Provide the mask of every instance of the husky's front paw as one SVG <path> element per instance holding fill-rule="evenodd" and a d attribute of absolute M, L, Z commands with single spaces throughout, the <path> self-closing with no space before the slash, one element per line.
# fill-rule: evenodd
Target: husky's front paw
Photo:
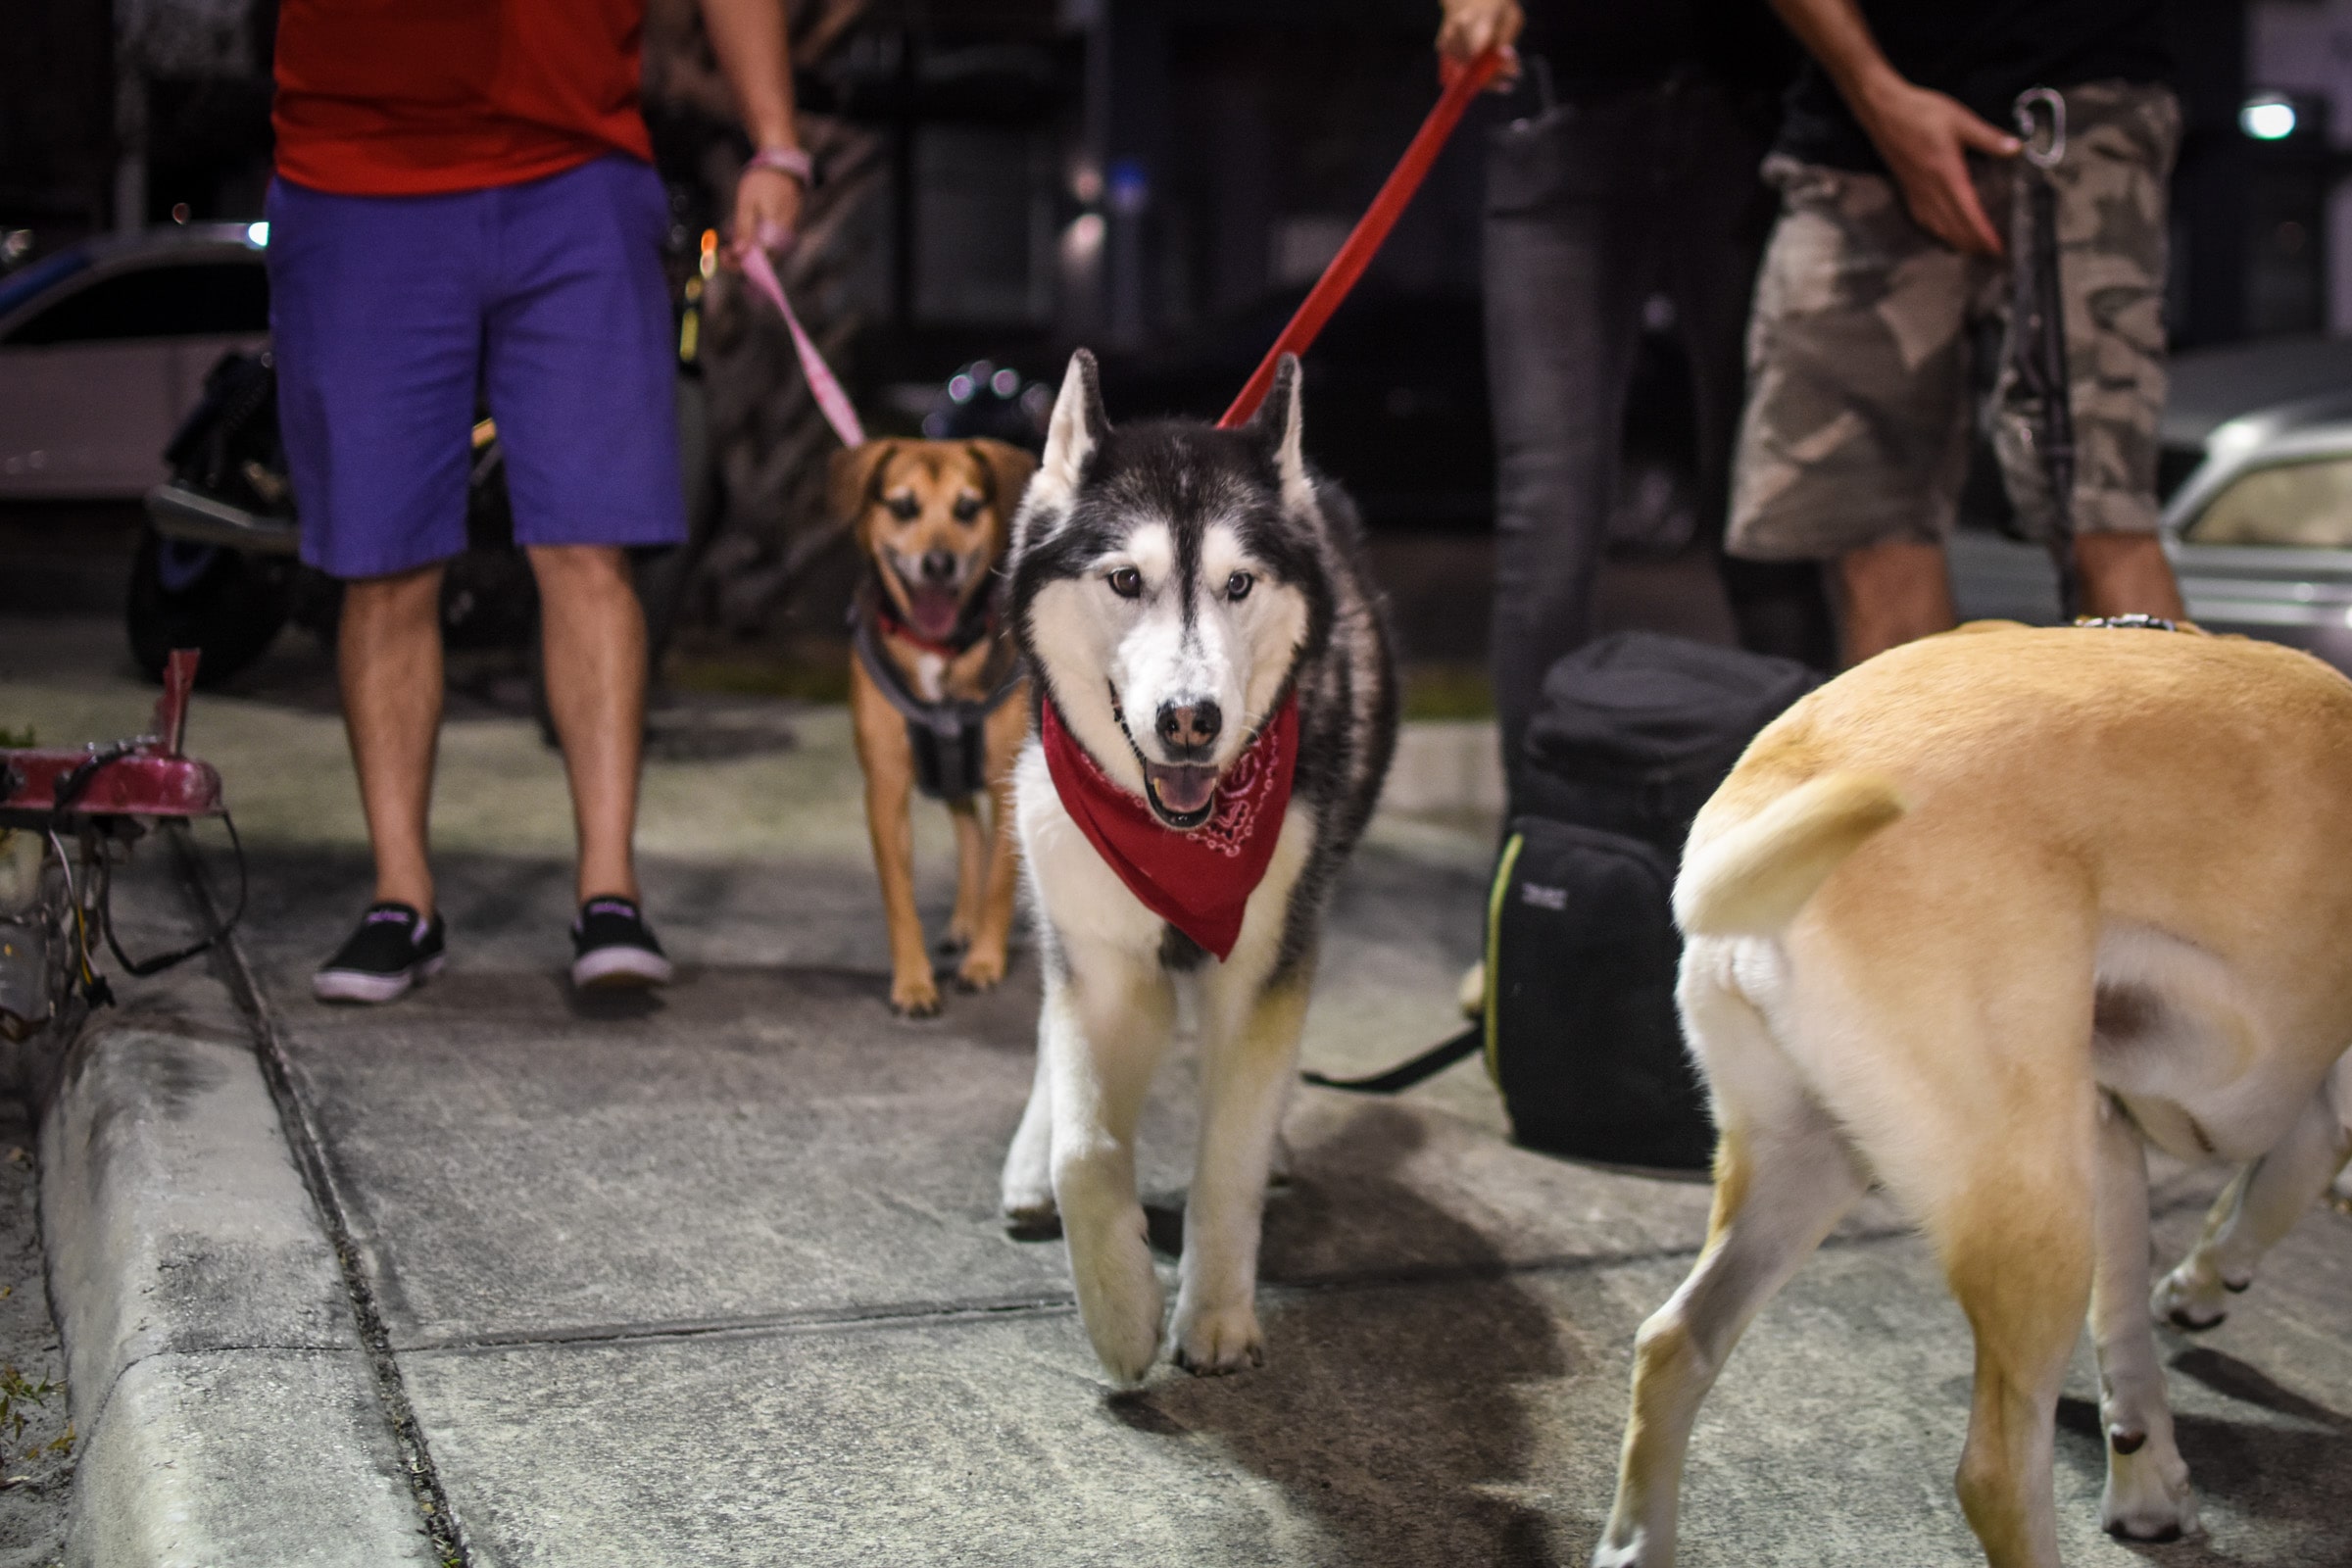
<path fill-rule="evenodd" d="M 1629 1543 L 1615 1543 L 1605 1539 L 1595 1547 L 1591 1568 L 1669 1568 L 1672 1557 L 1647 1553 L 1638 1537 Z"/>
<path fill-rule="evenodd" d="M 2200 1258 L 2192 1255 L 2164 1277 L 2151 1295 L 2152 1316 L 2188 1332 L 2199 1332 L 2216 1327 L 2228 1317 L 2226 1295 L 2245 1290 L 2250 1282 L 2231 1285 Z"/>
<path fill-rule="evenodd" d="M 1004 1180 L 1001 1212 L 1007 1231 L 1015 1240 L 1043 1240 L 1061 1235 L 1060 1217 L 1050 1184 L 1041 1181 L 1031 1184 L 1008 1168 Z"/>
<path fill-rule="evenodd" d="M 1140 1384 L 1157 1357 L 1160 1345 L 1164 1299 L 1145 1237 L 1142 1211 L 1135 1209 L 1132 1223 L 1106 1227 L 1091 1245 L 1073 1230 L 1069 1237 L 1072 1267 L 1082 1319 L 1103 1369 L 1118 1386 L 1129 1389 Z"/>
<path fill-rule="evenodd" d="M 2161 1450 L 2145 1445 L 2145 1433 L 2118 1432 L 2110 1434 L 2110 1454 L 2100 1515 L 2102 1525 L 2110 1535 L 2125 1540 L 2155 1543 L 2176 1541 L 2202 1533 L 2186 1465 L 2169 1443 Z"/>
<path fill-rule="evenodd" d="M 1221 1308 L 1196 1310 L 1180 1302 L 1175 1329 L 1176 1346 L 1175 1364 L 1197 1376 L 1216 1376 L 1264 1365 L 1263 1340 L 1252 1302 L 1247 1299 Z"/>

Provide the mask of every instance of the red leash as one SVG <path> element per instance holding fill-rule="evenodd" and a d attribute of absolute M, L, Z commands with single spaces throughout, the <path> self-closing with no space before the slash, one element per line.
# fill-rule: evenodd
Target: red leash
<path fill-rule="evenodd" d="M 1465 65 L 1444 62 L 1446 88 L 1367 210 L 1218 424 L 1229 429 L 1246 421 L 1258 408 L 1271 384 L 1279 359 L 1286 353 L 1302 354 L 1356 282 L 1409 202 L 1474 97 L 1491 83 L 1505 64 L 1502 52 L 1491 49 Z"/>

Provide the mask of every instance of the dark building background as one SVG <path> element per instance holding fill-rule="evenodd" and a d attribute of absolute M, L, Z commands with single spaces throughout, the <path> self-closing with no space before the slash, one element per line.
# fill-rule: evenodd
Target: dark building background
<path fill-rule="evenodd" d="M 805 132 L 828 174 L 787 282 L 881 431 L 915 431 L 958 368 L 980 360 L 1050 387 L 1074 344 L 1102 353 L 1114 415 L 1219 412 L 1366 204 L 1435 98 L 1435 0 L 791 0 Z M 275 0 L 16 0 L 0 9 L 0 223 L 20 255 L 37 255 L 94 231 L 172 219 L 258 218 L 270 168 L 268 66 L 274 36 Z M 1490 99 L 1475 110 L 1309 363 L 1308 403 L 1319 458 L 1352 487 L 1376 528 L 1399 537 L 1482 534 L 1492 499 L 1478 292 L 1483 131 L 1526 102 Z M 2322 0 L 2176 0 L 2173 11 L 2187 126 L 2176 187 L 2172 333 L 2183 348 L 2330 326 L 2329 195 L 2343 175 L 2323 95 L 2302 94 L 2303 127 L 2285 142 L 2255 143 L 2239 129 L 2255 13 L 2315 11 Z M 830 441 L 801 389 L 781 327 L 723 286 L 710 299 L 707 355 L 714 450 L 727 500 L 723 538 L 704 572 L 703 613 L 741 630 L 760 627 L 793 598 L 821 526 L 821 463 Z M 646 101 L 686 246 L 719 219 L 741 148 L 691 0 L 649 0 Z M 1672 446 L 1687 425 L 1669 334 L 1653 332 L 1633 404 L 1638 438 Z"/>

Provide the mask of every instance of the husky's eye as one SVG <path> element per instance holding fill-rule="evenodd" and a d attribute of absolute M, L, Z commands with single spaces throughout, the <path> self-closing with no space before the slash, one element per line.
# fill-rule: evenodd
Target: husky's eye
<path fill-rule="evenodd" d="M 978 514 L 982 505 L 980 498 L 968 495 L 962 495 L 957 498 L 952 511 L 956 520 L 968 522 Z"/>
<path fill-rule="evenodd" d="M 1226 597 L 1232 601 L 1238 601 L 1248 596 L 1254 582 L 1253 575 L 1246 571 L 1235 571 L 1229 576 L 1225 589 Z"/>
<path fill-rule="evenodd" d="M 1134 599 L 1139 597 L 1142 589 L 1142 578 L 1139 570 L 1131 565 L 1111 570 L 1106 579 L 1113 592 L 1123 598 Z"/>
<path fill-rule="evenodd" d="M 918 515 L 920 509 L 919 504 L 912 494 L 901 494 L 885 500 L 885 505 L 891 514 L 900 520 L 909 520 Z"/>

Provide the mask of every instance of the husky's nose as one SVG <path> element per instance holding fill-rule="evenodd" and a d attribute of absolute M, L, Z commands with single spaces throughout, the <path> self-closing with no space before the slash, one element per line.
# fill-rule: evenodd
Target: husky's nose
<path fill-rule="evenodd" d="M 954 583 L 958 560 L 954 553 L 944 550 L 931 550 L 922 557 L 919 565 L 920 575 L 924 583 L 944 586 Z"/>
<path fill-rule="evenodd" d="M 1156 723 L 1157 735 L 1172 756 L 1183 760 L 1204 755 L 1214 743 L 1221 729 L 1221 709 L 1213 700 L 1203 699 L 1192 705 L 1165 704 L 1159 709 Z"/>

